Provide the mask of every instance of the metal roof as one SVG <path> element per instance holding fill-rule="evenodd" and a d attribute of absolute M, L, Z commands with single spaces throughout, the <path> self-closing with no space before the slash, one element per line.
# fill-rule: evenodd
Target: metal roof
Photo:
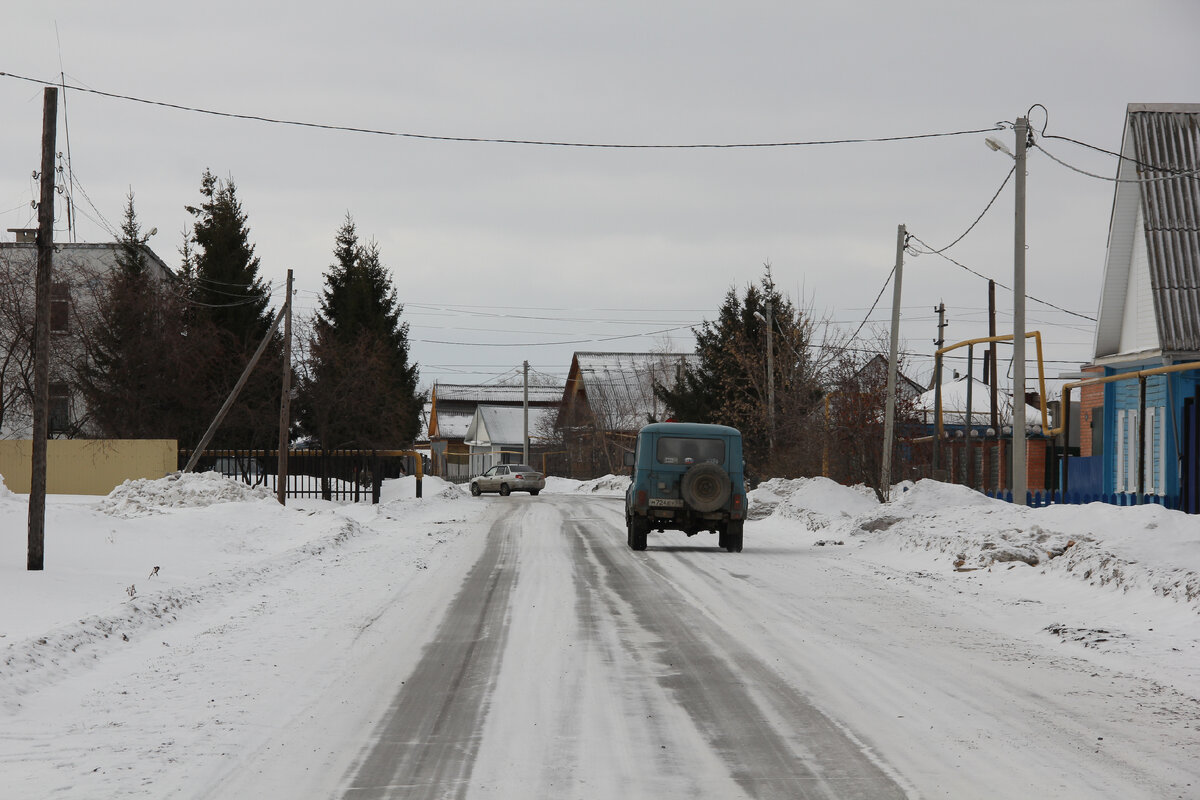
<path fill-rule="evenodd" d="M 464 442 L 469 445 L 522 445 L 524 441 L 524 408 L 516 406 L 503 406 L 479 405 L 464 438 Z M 557 408 L 531 407 L 529 411 L 529 434 L 532 442 L 540 439 L 539 433 L 546 425 L 548 420 L 552 421 L 557 412 Z"/>
<path fill-rule="evenodd" d="M 1144 237 L 1145 254 L 1159 347 L 1163 353 L 1200 352 L 1200 175 L 1194 174 L 1172 178 L 1173 173 L 1200 170 L 1200 104 L 1129 104 L 1116 185 L 1100 319 L 1097 329 L 1096 357 L 1111 356 L 1120 352 L 1122 322 L 1136 276 L 1138 238 Z M 1132 223 L 1141 216 L 1140 230 Z"/>
<path fill-rule="evenodd" d="M 1135 159 L 1151 168 L 1139 168 L 1136 175 L 1144 181 L 1140 185 L 1152 289 L 1155 301 L 1161 347 L 1167 351 L 1200 351 L 1200 175 L 1170 180 L 1144 180 L 1167 177 L 1173 171 L 1200 169 L 1200 105 L 1176 105 L 1167 106 L 1139 105 L 1128 110 L 1129 126 Z"/>
<path fill-rule="evenodd" d="M 443 402 L 498 403 L 523 403 L 524 393 L 524 385 L 470 385 L 439 383 L 434 384 L 434 395 L 439 403 Z M 529 385 L 529 403 L 558 403 L 562 398 L 563 389 L 561 385 Z"/>
<path fill-rule="evenodd" d="M 571 378 L 580 381 L 591 414 L 603 428 L 609 431 L 636 431 L 646 424 L 651 416 L 658 417 L 667 411 L 655 395 L 653 388 L 655 381 L 667 385 L 673 385 L 681 362 L 691 364 L 695 362 L 695 354 L 671 353 L 619 353 L 577 352 L 574 357 Z"/>

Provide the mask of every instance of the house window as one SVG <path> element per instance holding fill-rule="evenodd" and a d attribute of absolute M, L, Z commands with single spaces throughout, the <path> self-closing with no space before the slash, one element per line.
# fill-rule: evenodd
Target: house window
<path fill-rule="evenodd" d="M 68 282 L 54 282 L 51 291 L 50 318 L 50 331 L 57 333 L 66 333 L 69 329 L 70 287 Z"/>
<path fill-rule="evenodd" d="M 49 388 L 49 414 L 48 423 L 49 433 L 53 434 L 65 432 L 69 427 L 70 393 L 68 383 L 50 383 Z"/>

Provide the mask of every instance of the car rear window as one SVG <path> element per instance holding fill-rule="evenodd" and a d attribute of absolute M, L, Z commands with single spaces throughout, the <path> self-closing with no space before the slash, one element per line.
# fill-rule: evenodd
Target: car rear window
<path fill-rule="evenodd" d="M 720 439 L 710 439 L 667 437 L 658 438 L 656 457 L 659 463 L 669 465 L 703 463 L 723 464 L 725 457 L 725 442 Z"/>
<path fill-rule="evenodd" d="M 531 466 L 527 465 L 511 465 L 509 468 L 511 472 L 515 473 L 524 472 L 532 472 L 536 471 Z"/>

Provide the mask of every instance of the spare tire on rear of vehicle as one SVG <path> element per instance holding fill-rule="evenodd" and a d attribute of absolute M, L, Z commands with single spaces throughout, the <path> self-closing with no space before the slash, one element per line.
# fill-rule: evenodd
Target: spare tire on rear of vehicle
<path fill-rule="evenodd" d="M 716 464 L 699 464 L 688 470 L 683 476 L 680 489 L 682 497 L 689 507 L 700 512 L 710 512 L 718 510 L 728 501 L 731 491 L 731 483 L 728 475 L 722 467 Z"/>

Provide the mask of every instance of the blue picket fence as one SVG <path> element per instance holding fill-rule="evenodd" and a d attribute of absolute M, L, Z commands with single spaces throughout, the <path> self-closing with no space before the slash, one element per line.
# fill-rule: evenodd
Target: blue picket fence
<path fill-rule="evenodd" d="M 1027 501 L 1026 505 L 1030 507 L 1044 507 L 1052 505 L 1079 505 L 1097 502 L 1116 506 L 1159 505 L 1177 511 L 1180 506 L 1179 498 L 1155 495 L 1142 495 L 1142 503 L 1138 503 L 1138 495 L 1130 493 L 1094 493 L 1069 491 L 1064 499 L 1063 492 L 1057 491 L 1026 492 Z M 984 492 L 986 496 L 1012 503 L 1012 492 L 1008 490 L 998 491 L 989 490 Z"/>

